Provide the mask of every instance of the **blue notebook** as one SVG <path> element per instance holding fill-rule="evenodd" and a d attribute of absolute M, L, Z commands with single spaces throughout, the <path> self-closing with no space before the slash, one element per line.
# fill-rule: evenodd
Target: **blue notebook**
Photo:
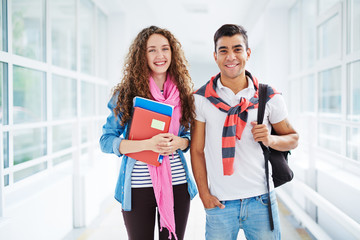
<path fill-rule="evenodd" d="M 138 97 L 134 97 L 134 107 L 138 107 L 162 114 L 169 116 L 172 116 L 173 110 L 174 107 L 171 105 L 162 103 L 152 100 L 136 96 Z"/>

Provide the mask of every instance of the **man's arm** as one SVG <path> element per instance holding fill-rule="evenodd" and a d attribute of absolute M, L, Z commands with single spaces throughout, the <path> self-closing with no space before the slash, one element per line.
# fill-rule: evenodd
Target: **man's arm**
<path fill-rule="evenodd" d="M 217 206 L 222 209 L 225 207 L 215 196 L 211 195 L 208 186 L 207 174 L 205 158 L 204 152 L 205 140 L 205 123 L 195 120 L 194 124 L 191 131 L 191 145 L 190 149 L 192 169 L 196 183 L 198 188 L 199 194 L 205 208 L 213 208 Z"/>
<path fill-rule="evenodd" d="M 296 148 L 298 144 L 299 135 L 294 129 L 289 122 L 287 118 L 282 121 L 278 123 L 272 125 L 275 131 L 279 135 L 270 135 L 266 125 L 262 124 L 257 125 L 256 121 L 251 123 L 253 126 L 252 133 L 255 141 L 262 141 L 264 145 L 272 148 L 279 151 L 287 151 Z"/>

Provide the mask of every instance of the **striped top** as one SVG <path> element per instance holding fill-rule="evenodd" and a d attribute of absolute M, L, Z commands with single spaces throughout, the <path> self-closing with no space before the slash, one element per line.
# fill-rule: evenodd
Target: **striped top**
<path fill-rule="evenodd" d="M 131 187 L 133 188 L 137 188 L 152 187 L 152 184 L 149 171 L 146 163 L 140 161 L 136 161 L 136 162 L 133 169 L 131 177 Z M 186 179 L 186 174 L 180 158 L 179 154 L 175 152 L 174 154 L 169 156 L 170 163 L 171 167 L 172 179 L 172 184 L 175 185 L 183 184 L 187 182 Z"/>

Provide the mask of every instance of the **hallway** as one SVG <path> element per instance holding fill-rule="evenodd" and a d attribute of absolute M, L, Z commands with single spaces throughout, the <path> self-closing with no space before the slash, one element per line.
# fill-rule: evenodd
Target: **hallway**
<path fill-rule="evenodd" d="M 120 204 L 118 204 L 114 198 L 110 197 L 104 202 L 102 209 L 102 213 L 86 228 L 75 229 L 62 240 L 123 240 L 127 239 L 126 229 L 125 228 L 122 217 Z M 192 203 L 186 231 L 185 240 L 201 240 L 205 239 L 205 213 L 200 198 L 196 196 Z M 306 230 L 297 224 L 290 212 L 282 202 L 278 200 L 282 233 L 282 240 L 313 240 Z M 238 240 L 244 240 L 246 239 L 242 231 L 239 231 Z"/>

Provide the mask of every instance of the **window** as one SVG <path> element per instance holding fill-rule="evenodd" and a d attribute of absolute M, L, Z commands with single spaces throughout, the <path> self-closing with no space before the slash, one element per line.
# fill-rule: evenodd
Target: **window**
<path fill-rule="evenodd" d="M 94 74 L 94 29 L 93 27 L 94 23 L 94 19 L 93 15 L 94 11 L 94 5 L 91 1 L 87 0 L 80 0 L 80 6 L 79 10 L 80 18 L 79 26 L 80 44 L 80 60 L 81 72 L 89 74 Z"/>
<path fill-rule="evenodd" d="M 97 27 L 98 25 L 97 41 L 98 59 L 97 57 L 98 76 L 105 78 L 107 75 L 107 63 L 106 59 L 107 45 L 108 47 L 107 40 L 108 40 L 107 35 L 107 18 L 99 9 L 97 12 L 97 18 L 98 22 Z"/>
<path fill-rule="evenodd" d="M 312 73 L 312 75 L 305 76 L 302 80 L 302 92 L 306 94 L 306 97 L 303 98 L 301 106 L 303 112 L 315 112 L 315 103 L 316 103 L 315 99 L 315 95 L 316 85 L 315 77 Z"/>
<path fill-rule="evenodd" d="M 3 132 L 3 153 L 2 151 L 4 162 L 4 169 L 10 168 L 9 167 L 9 133 L 7 132 Z M 4 186 L 10 185 L 9 184 L 9 175 L 5 175 L 4 178 L 5 182 Z"/>
<path fill-rule="evenodd" d="M 100 111 L 107 115 L 106 106 L 109 97 L 107 87 L 106 71 L 107 65 L 107 15 L 98 8 L 94 0 L 0 0 L 0 59 L 0 93 L 1 151 L 3 162 L 3 169 L 1 177 L 4 181 L 4 185 L 0 187 L 12 188 L 17 182 L 29 179 L 38 172 L 43 172 L 53 167 L 67 162 L 88 149 L 98 148 L 98 130 L 95 125 L 99 123 Z M 8 30 L 11 42 L 7 43 Z M 9 17 L 11 22 L 6 22 Z M 7 49 L 8 44 L 12 49 Z M 6 15 L 10 9 L 8 18 Z M 84 134 L 79 136 L 80 132 Z"/>
<path fill-rule="evenodd" d="M 299 57 L 301 52 L 300 41 L 300 31 L 299 33 L 300 25 L 300 1 L 298 1 L 290 10 L 290 44 L 291 60 L 289 64 L 290 64 L 290 72 L 293 73 L 299 70 L 300 68 L 300 59 Z"/>
<path fill-rule="evenodd" d="M 6 6 L 7 1 L 3 0 L 1 1 L 0 2 L 0 14 L 1 12 L 0 21 L 0 51 L 7 51 L 7 4 Z"/>
<path fill-rule="evenodd" d="M 88 82 L 84 82 L 84 80 L 81 84 L 81 115 L 84 117 L 92 116 L 95 115 L 95 88 L 94 84 Z"/>
<path fill-rule="evenodd" d="M 348 53 L 359 51 L 360 51 L 360 0 L 349 0 L 347 15 L 348 17 L 348 49 L 347 47 Z"/>
<path fill-rule="evenodd" d="M 329 159 L 336 161 L 360 161 L 360 142 L 359 138 L 360 124 L 360 43 L 360 0 L 297 0 L 289 10 L 289 35 L 290 51 L 289 62 L 290 68 L 289 83 L 291 98 L 289 111 L 293 118 L 300 121 L 297 125 L 304 129 L 299 129 L 300 135 L 305 135 L 308 131 L 308 124 L 303 121 L 316 121 L 317 130 L 312 137 L 318 140 L 316 146 L 330 151 Z M 301 98 L 300 92 L 307 93 L 305 98 Z M 309 113 L 315 118 L 304 116 Z M 350 170 L 344 162 L 344 169 Z M 310 138 L 303 142 L 311 142 Z M 301 85 L 296 83 L 300 79 Z M 294 109 L 301 109 L 301 111 L 294 111 Z M 339 159 L 339 153 L 343 157 Z"/>
<path fill-rule="evenodd" d="M 76 70 L 76 39 L 75 24 L 74 24 L 76 15 L 75 14 L 75 0 L 63 0 L 61 1 L 50 1 L 51 21 L 51 31 L 52 53 L 52 63 L 57 66 L 73 70 Z"/>
<path fill-rule="evenodd" d="M 302 59 L 302 69 L 306 68 L 313 67 L 315 63 L 316 53 L 316 28 L 314 24 L 313 24 L 316 20 L 316 1 L 310 0 L 304 0 L 302 1 L 303 7 L 303 11 L 302 26 L 303 32 L 302 37 L 303 35 L 302 48 L 301 46 L 303 56 Z"/>
<path fill-rule="evenodd" d="M 73 124 L 62 124 L 53 127 L 53 152 L 54 152 L 66 149 L 71 147 L 76 144 L 72 142 L 75 142 L 73 138 L 73 133 L 76 130 Z"/>
<path fill-rule="evenodd" d="M 337 14 L 332 17 L 319 26 L 318 33 L 318 47 L 319 51 L 318 54 L 318 58 L 320 59 L 339 58 L 340 56 L 341 31 L 340 24 L 340 18 L 339 14 Z M 338 33 L 339 34 L 334 34 L 334 33 Z"/>
<path fill-rule="evenodd" d="M 46 136 L 46 128 L 30 128 L 26 129 L 17 130 L 13 132 L 13 141 L 17 144 L 14 144 L 14 160 L 13 164 L 15 165 L 23 163 L 43 156 L 47 153 Z"/>
<path fill-rule="evenodd" d="M 348 127 L 347 130 L 347 157 L 348 157 L 355 160 L 360 161 L 360 128 L 354 128 Z"/>
<path fill-rule="evenodd" d="M 98 90 L 98 94 L 99 98 L 97 102 L 97 106 L 98 112 L 100 115 L 105 115 L 109 114 L 109 111 L 107 107 L 106 108 L 108 101 L 109 101 L 111 96 L 109 95 L 111 94 L 107 87 L 105 86 L 100 86 L 96 89 Z"/>
<path fill-rule="evenodd" d="M 4 92 L 3 88 L 4 76 L 3 77 L 4 72 L 3 68 L 3 64 L 4 63 L 0 62 L 0 124 L 3 124 L 3 115 L 4 111 L 3 102 L 3 92 Z"/>
<path fill-rule="evenodd" d="M 319 131 L 318 136 L 318 142 L 319 146 L 323 147 L 330 151 L 337 153 L 341 153 L 341 128 L 337 125 L 320 122 L 318 126 Z"/>
<path fill-rule="evenodd" d="M 360 61 L 355 61 L 357 62 L 350 63 L 348 66 L 348 72 L 349 86 L 348 93 L 349 91 L 348 98 L 348 103 L 349 101 L 348 108 L 348 119 L 353 121 L 360 122 L 360 83 L 359 79 L 360 73 Z"/>
<path fill-rule="evenodd" d="M 42 72 L 21 67 L 17 66 L 14 66 L 13 71 L 14 71 L 13 82 L 13 119 L 15 124 L 22 123 L 37 122 L 45 120 L 46 116 L 45 111 L 46 107 L 45 98 L 45 74 Z"/>
<path fill-rule="evenodd" d="M 45 1 L 39 0 L 12 0 L 12 22 L 13 52 L 18 55 L 19 55 L 36 60 L 45 61 Z"/>
<path fill-rule="evenodd" d="M 341 0 L 319 0 L 319 14 L 321 14 L 325 12 L 325 11 L 330 9 L 332 7 Z"/>
<path fill-rule="evenodd" d="M 319 73 L 319 112 L 325 113 L 336 114 L 340 118 L 341 108 L 341 76 L 340 67 L 326 70 Z"/>
<path fill-rule="evenodd" d="M 52 107 L 53 119 L 65 119 L 72 118 L 76 117 L 77 110 L 77 106 L 76 93 L 77 93 L 76 80 L 74 79 L 64 77 L 56 75 L 52 75 Z"/>

